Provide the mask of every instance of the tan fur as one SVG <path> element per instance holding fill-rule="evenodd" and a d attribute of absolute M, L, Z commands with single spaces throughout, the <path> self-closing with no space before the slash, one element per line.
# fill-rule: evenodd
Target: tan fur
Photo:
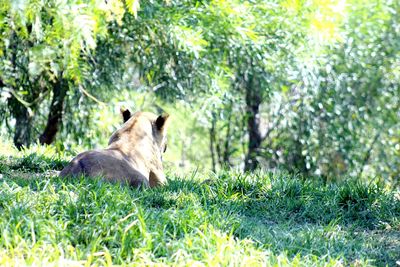
<path fill-rule="evenodd" d="M 168 115 L 158 116 L 152 113 L 144 112 L 137 112 L 131 116 L 128 110 L 128 117 L 125 110 L 123 114 L 125 122 L 122 128 L 113 133 L 109 141 L 109 146 L 105 149 L 87 151 L 80 154 L 76 157 L 61 171 L 60 176 L 76 176 L 83 175 L 91 177 L 101 176 L 110 181 L 115 182 L 122 182 L 136 187 L 143 186 L 148 186 L 152 187 L 165 184 L 167 182 L 163 171 L 162 160 L 166 139 L 166 129 L 168 121 Z"/>

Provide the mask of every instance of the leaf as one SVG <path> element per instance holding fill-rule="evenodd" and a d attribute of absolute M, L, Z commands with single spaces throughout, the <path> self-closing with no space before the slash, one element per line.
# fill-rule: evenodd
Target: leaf
<path fill-rule="evenodd" d="M 30 62 L 28 65 L 29 74 L 33 77 L 36 77 L 40 75 L 43 69 L 41 67 L 37 62 Z"/>
<path fill-rule="evenodd" d="M 126 0 L 126 4 L 129 12 L 135 16 L 136 19 L 137 17 L 137 13 L 140 7 L 140 5 L 139 0 Z"/>
<path fill-rule="evenodd" d="M 33 32 L 35 36 L 38 40 L 42 40 L 43 36 L 43 32 L 41 20 L 40 16 L 36 16 L 35 20 L 33 24 Z"/>

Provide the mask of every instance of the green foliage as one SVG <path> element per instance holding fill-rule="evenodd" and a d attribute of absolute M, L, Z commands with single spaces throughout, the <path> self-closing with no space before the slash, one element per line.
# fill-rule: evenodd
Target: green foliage
<path fill-rule="evenodd" d="M 6 62 L 11 59 L 11 54 L 16 53 L 17 60 L 25 60 L 27 74 L 31 80 L 37 79 L 40 75 L 49 77 L 51 81 L 59 76 L 78 81 L 82 80 L 80 65 L 84 63 L 83 59 L 96 47 L 97 36 L 105 36 L 107 32 L 107 22 L 114 20 L 120 23 L 125 11 L 123 1 L 112 1 L 100 4 L 94 1 L 86 1 L 52 2 L 32 1 L 17 2 L 9 1 L 4 2 L 0 10 L 1 16 L 0 30 L 2 34 L 2 39 L 0 44 L 3 67 L 16 62 Z M 7 79 L 9 74 L 2 68 L 2 78 L 6 84 L 13 85 L 12 78 Z M 130 7 L 131 12 L 137 13 L 137 9 Z"/>
<path fill-rule="evenodd" d="M 60 78 L 68 88 L 62 126 L 55 144 L 58 151 L 67 150 L 72 154 L 85 148 L 105 146 L 111 132 L 120 126 L 118 110 L 122 104 L 135 110 L 167 111 L 178 118 L 171 132 L 172 147 L 168 159 L 176 165 L 210 167 L 214 170 L 226 167 L 243 167 L 250 160 L 258 163 L 259 167 L 271 169 L 277 168 L 332 180 L 348 177 L 368 179 L 373 176 L 395 184 L 399 182 L 400 151 L 400 132 L 398 120 L 400 79 L 399 60 L 399 4 L 395 1 L 299 1 L 295 0 L 277 1 L 145 1 L 139 1 L 115 1 L 104 3 L 74 1 L 57 5 L 53 2 L 26 1 L 18 5 L 9 0 L 0 8 L 0 29 L 3 37 L 0 42 L 0 98 L 1 134 L 13 135 L 20 124 L 31 130 L 29 138 L 33 139 L 41 132 L 48 118 L 51 92 Z"/>
<path fill-rule="evenodd" d="M 269 166 L 283 165 L 287 168 L 324 176 L 329 180 L 344 175 L 359 177 L 364 175 L 381 177 L 394 182 L 398 181 L 398 154 L 399 126 L 398 122 L 399 82 L 392 70 L 398 59 L 400 49 L 398 41 L 399 35 L 397 28 L 400 22 L 394 10 L 398 10 L 398 3 L 394 2 L 377 3 L 373 2 L 367 4 L 356 2 L 348 8 L 347 19 L 341 28 L 341 39 L 327 47 L 319 54 L 304 62 L 303 58 L 297 58 L 297 66 L 292 67 L 292 75 L 297 76 L 291 89 L 279 92 L 271 104 L 279 112 L 274 116 L 284 117 L 276 126 L 267 142 L 269 146 L 264 155 Z"/>
<path fill-rule="evenodd" d="M 222 171 L 214 175 L 195 173 L 186 177 L 172 173 L 168 175 L 170 182 L 166 187 L 149 190 L 138 190 L 119 185 L 84 178 L 67 180 L 54 177 L 34 176 L 29 172 L 14 172 L 2 173 L 0 201 L 1 264 L 72 264 L 76 265 L 95 264 L 101 265 L 122 264 L 163 264 L 177 266 L 185 266 L 194 264 L 247 266 L 262 265 L 300 266 L 375 265 L 393 265 L 400 255 L 396 249 L 399 235 L 400 202 L 395 191 L 389 191 L 373 181 L 368 185 L 358 182 L 352 182 L 327 185 L 318 180 L 308 180 L 283 173 L 272 173 L 258 172 L 251 174 Z M 40 156 L 27 154 L 25 159 L 27 171 L 31 166 L 28 159 Z M 42 169 L 49 171 L 55 166 L 50 164 Z"/>
<path fill-rule="evenodd" d="M 2 111 L 1 119 L 9 129 L 15 129 L 14 142 L 29 145 L 43 129 L 49 109 L 49 97 L 53 91 L 53 98 L 56 94 L 54 90 L 59 83 L 63 84 L 63 91 L 80 89 L 78 92 L 70 92 L 71 97 L 80 91 L 85 92 L 84 83 L 89 79 L 94 83 L 90 61 L 93 57 L 97 42 L 107 36 L 109 23 L 121 24 L 125 11 L 125 2 L 116 0 L 104 2 L 100 1 L 39 1 L 34 0 L 21 2 L 5 1 L 0 8 L 0 92 L 2 100 L 0 107 Z M 130 3 L 128 10 L 136 15 L 138 3 Z M 19 133 L 19 128 L 23 129 L 26 134 Z M 64 100 L 64 96 L 59 100 L 55 98 L 55 102 Z"/>

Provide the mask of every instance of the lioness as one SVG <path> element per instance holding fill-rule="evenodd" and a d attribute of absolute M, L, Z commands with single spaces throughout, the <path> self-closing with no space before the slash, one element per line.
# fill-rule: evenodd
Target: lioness
<path fill-rule="evenodd" d="M 162 161 L 162 154 L 166 149 L 166 131 L 169 115 L 162 115 L 158 116 L 152 113 L 146 112 L 137 112 L 133 114 L 128 110 L 121 111 L 124 121 L 122 128 L 114 132 L 110 138 L 109 142 L 109 146 L 105 149 L 92 150 L 84 152 L 75 157 L 60 173 L 60 177 L 85 175 L 91 177 L 101 176 L 110 181 L 116 181 L 126 183 L 135 187 L 144 186 L 148 186 L 152 187 L 165 184 L 166 180 L 163 170 Z"/>

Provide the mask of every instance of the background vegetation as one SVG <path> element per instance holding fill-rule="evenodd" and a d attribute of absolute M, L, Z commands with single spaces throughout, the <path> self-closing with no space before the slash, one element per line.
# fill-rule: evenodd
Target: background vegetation
<path fill-rule="evenodd" d="M 110 133 L 120 125 L 118 110 L 122 104 L 135 110 L 168 111 L 174 118 L 168 161 L 180 167 L 190 166 L 216 170 L 225 167 L 236 167 L 252 171 L 258 167 L 282 169 L 311 176 L 320 176 L 327 180 L 334 180 L 340 177 L 378 177 L 394 184 L 399 183 L 400 165 L 399 88 L 400 78 L 400 7 L 398 1 L 314 0 L 258 1 L 136 1 L 50 1 L 30 0 L 26 1 L 5 1 L 0 10 L 0 110 L 2 135 L 12 140 L 17 148 L 35 143 L 54 144 L 60 152 L 80 150 L 104 145 Z"/>

